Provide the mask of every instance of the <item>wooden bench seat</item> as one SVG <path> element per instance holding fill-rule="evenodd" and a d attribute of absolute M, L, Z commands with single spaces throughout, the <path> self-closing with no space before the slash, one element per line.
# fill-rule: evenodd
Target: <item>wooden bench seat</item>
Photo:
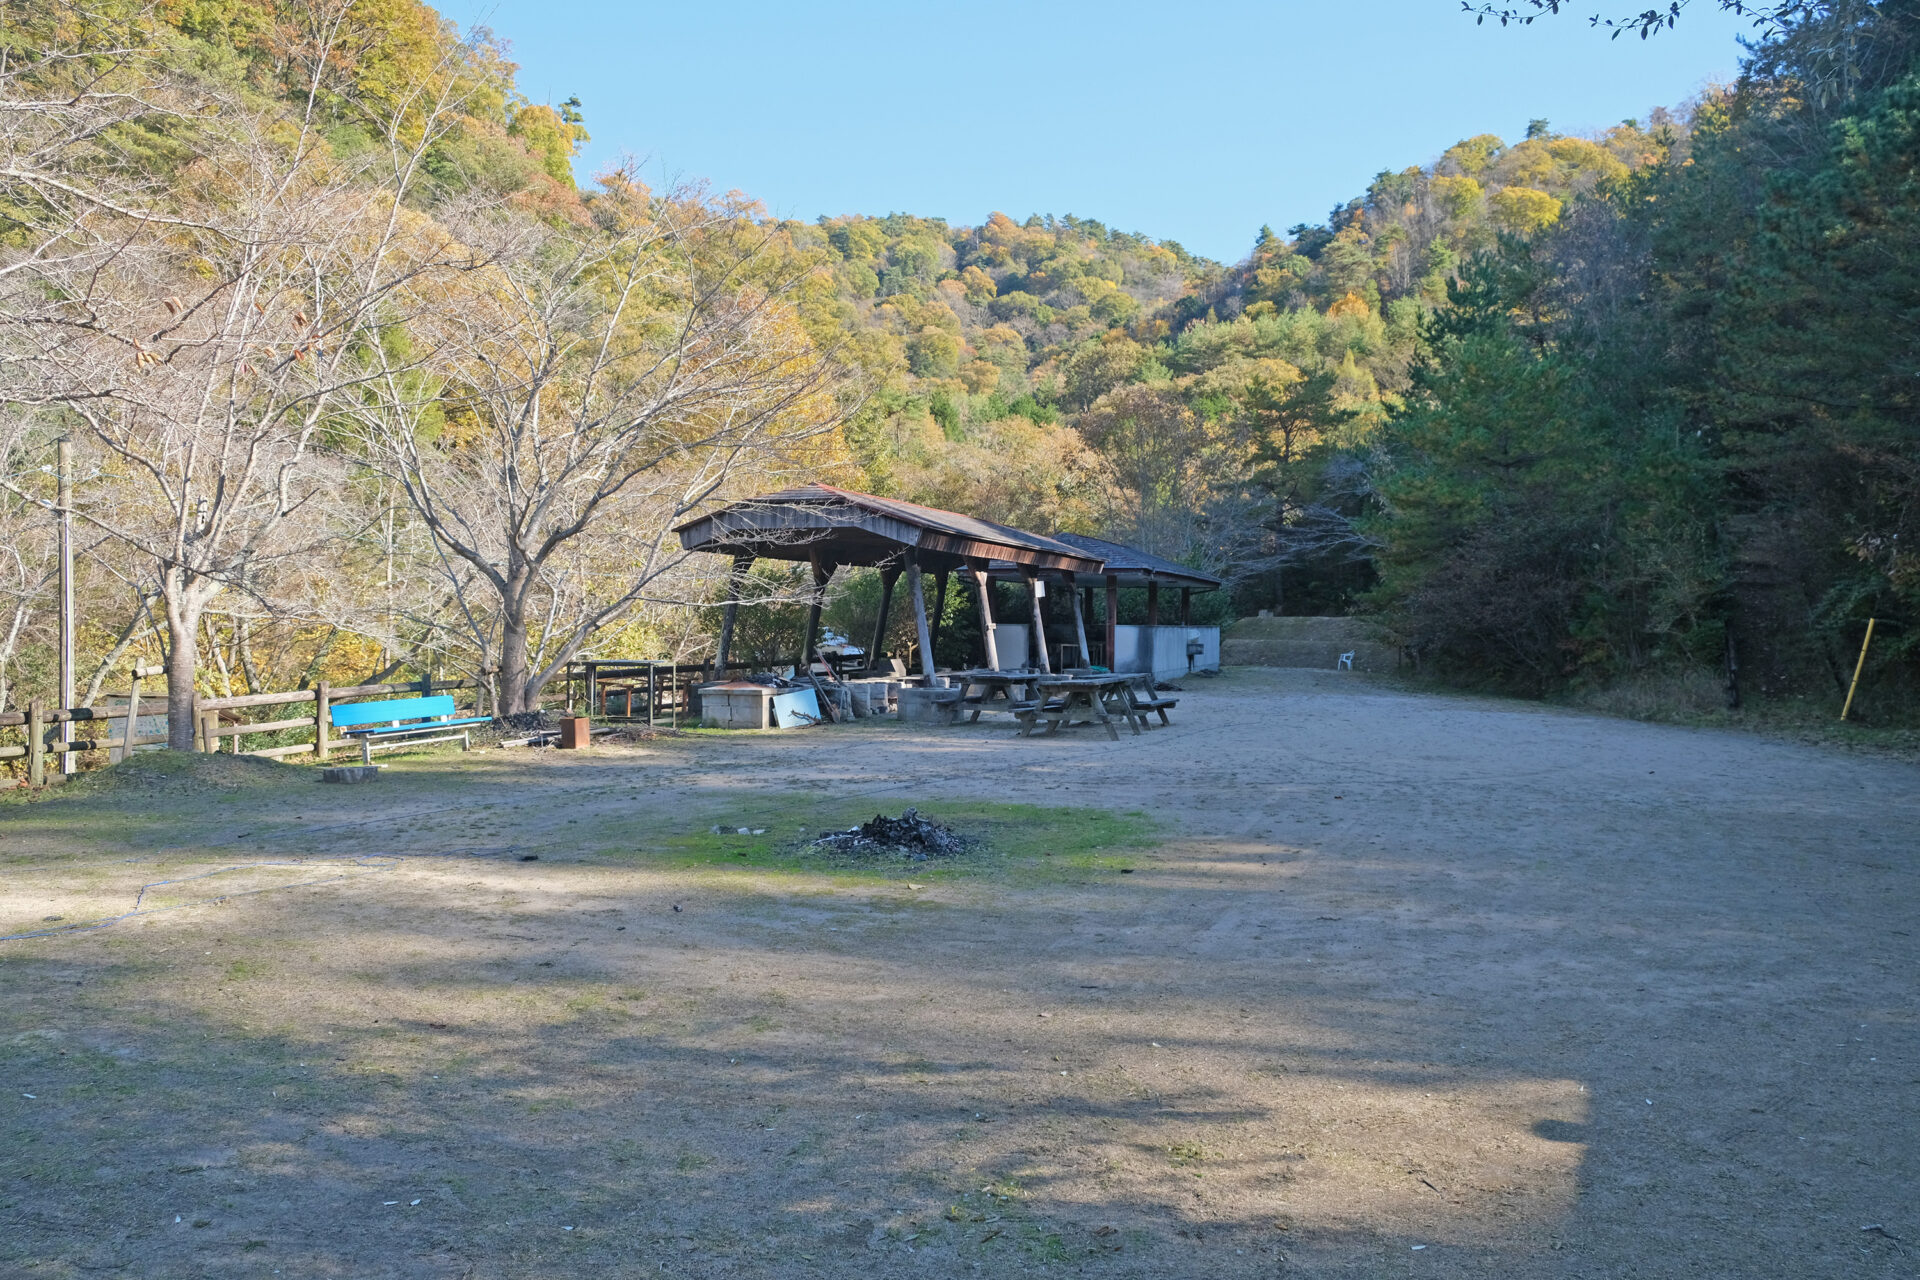
<path fill-rule="evenodd" d="M 342 731 L 341 737 L 360 741 L 364 765 L 370 765 L 373 751 L 441 742 L 461 741 L 463 750 L 470 750 L 470 729 L 462 727 L 492 723 L 488 717 L 458 717 L 455 702 L 451 695 L 391 699 L 333 705 L 328 716 L 332 726 Z"/>
<path fill-rule="evenodd" d="M 1152 676 L 1144 675 L 1130 685 L 1130 696 L 1135 707 L 1142 712 L 1158 712 L 1162 723 L 1170 725 L 1168 711 L 1178 705 L 1179 699 L 1159 696 L 1154 687 L 1155 682 Z"/>

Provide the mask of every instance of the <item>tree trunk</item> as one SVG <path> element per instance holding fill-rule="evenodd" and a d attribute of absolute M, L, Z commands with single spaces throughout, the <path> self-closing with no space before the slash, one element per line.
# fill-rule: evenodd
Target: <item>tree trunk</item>
<path fill-rule="evenodd" d="M 163 573 L 161 580 L 162 599 L 168 628 L 167 679 L 168 748 L 189 752 L 195 747 L 196 727 L 194 720 L 195 685 L 198 659 L 198 632 L 205 604 L 184 570 L 171 567 Z"/>
<path fill-rule="evenodd" d="M 510 607 L 503 611 L 500 671 L 500 715 L 507 716 L 522 714 L 534 710 L 539 690 L 531 686 L 531 673 L 529 661 L 529 639 L 526 625 L 518 610 Z"/>

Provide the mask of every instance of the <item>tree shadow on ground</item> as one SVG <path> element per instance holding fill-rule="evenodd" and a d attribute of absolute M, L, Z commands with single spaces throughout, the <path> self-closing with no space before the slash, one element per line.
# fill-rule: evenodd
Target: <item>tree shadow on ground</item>
<path fill-rule="evenodd" d="M 1898 1240 L 1858 1234 L 1919 1172 L 1909 1124 L 1887 1113 L 1878 1061 L 1914 1061 L 1914 1024 L 1865 1012 L 1902 1007 L 1911 980 L 1910 912 L 1873 867 L 1771 860 L 1655 822 L 1631 857 L 1550 881 L 1508 845 L 1347 853 L 1271 839 L 1185 840 L 1127 876 L 951 884 L 931 902 L 903 885 L 666 866 L 640 855 L 517 862 L 510 831 L 491 856 L 409 860 L 372 879 L 273 894 L 0 951 L 8 994 L 0 1050 L 19 1092 L 5 1132 L 10 1231 L 0 1257 L 46 1274 L 455 1276 L 944 1274 L 1251 1275 L 1567 1275 L 1706 1271 L 1754 1275 L 1899 1274 Z M 433 818 L 481 804 L 500 773 L 435 766 L 329 823 L 296 823 L 256 796 L 213 831 L 232 848 L 350 841 L 375 826 L 385 848 L 481 847 Z M 186 811 L 100 817 L 125 847 L 152 849 L 211 826 Z M 554 789 L 554 818 L 620 802 L 628 784 L 610 780 L 590 797 Z M 50 805 L 30 811 L 37 840 L 69 839 L 79 824 Z M 537 809 L 542 778 L 513 794 Z M 1782 894 L 1809 904 L 1782 918 Z"/>

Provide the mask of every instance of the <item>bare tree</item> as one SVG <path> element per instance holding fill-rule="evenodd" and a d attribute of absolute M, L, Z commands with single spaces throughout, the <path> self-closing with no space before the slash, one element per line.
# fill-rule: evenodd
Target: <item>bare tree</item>
<path fill-rule="evenodd" d="M 0 254 L 0 395 L 14 407 L 0 427 L 0 461 L 54 423 L 88 438 L 105 475 L 76 513 L 154 563 L 168 634 L 170 746 L 188 748 L 203 613 L 228 588 L 262 589 L 280 564 L 320 545 L 315 516 L 338 487 L 337 463 L 315 446 L 341 395 L 363 376 L 361 347 L 380 343 L 412 281 L 468 254 L 407 204 L 428 151 L 450 128 L 469 81 L 458 73 L 467 48 L 447 41 L 440 66 L 361 121 L 379 140 L 349 162 L 326 145 L 319 127 L 352 7 L 350 0 L 313 0 L 289 59 L 309 72 L 302 103 L 257 102 L 176 78 L 142 52 L 140 22 L 105 32 L 80 21 L 87 43 L 61 44 L 56 23 L 32 60 L 0 69 L 0 194 L 21 211 L 22 231 Z M 118 126 L 164 114 L 193 157 L 178 171 L 150 181 L 120 148 Z"/>
<path fill-rule="evenodd" d="M 9 493 L 0 496 L 0 518 L 9 532 L 0 549 L 0 711 L 6 708 L 17 680 L 14 673 L 23 644 L 36 633 L 36 624 L 51 609 L 58 570 L 54 547 L 54 519 L 47 507 Z"/>
<path fill-rule="evenodd" d="M 462 228 L 463 240 L 484 248 L 493 265 L 453 283 L 435 281 L 407 332 L 422 371 L 390 362 L 386 348 L 369 348 L 376 385 L 355 413 L 365 463 L 398 484 L 432 540 L 433 552 L 483 672 L 497 672 L 501 713 L 532 710 L 542 687 L 597 634 L 646 601 L 692 598 L 673 525 L 754 480 L 815 465 L 834 447 L 842 411 L 840 368 L 814 348 L 785 297 L 810 269 L 787 254 L 782 234 L 745 208 L 689 191 L 654 194 L 625 171 L 604 177 L 587 226 L 561 226 L 496 213 Z"/>

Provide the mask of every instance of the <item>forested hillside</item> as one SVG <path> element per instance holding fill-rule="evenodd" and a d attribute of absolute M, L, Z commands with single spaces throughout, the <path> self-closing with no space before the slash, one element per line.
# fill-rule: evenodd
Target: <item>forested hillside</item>
<path fill-rule="evenodd" d="M 1895 689 L 1914 674 L 1920 453 L 1911 398 L 1920 110 L 1915 14 L 1903 3 L 1790 6 L 1764 28 L 1738 83 L 1593 134 L 1465 138 L 1426 165 L 1383 173 L 1321 223 L 1252 230 L 1246 259 L 1226 265 L 1088 218 L 983 210 L 976 226 L 900 214 L 777 221 L 745 197 L 649 188 L 640 172 L 574 173 L 593 104 L 528 102 L 490 35 L 464 35 L 416 0 L 0 3 L 10 37 L 0 190 L 0 468 L 9 538 L 0 575 L 0 708 L 52 689 L 54 440 L 77 450 L 83 693 L 94 695 L 136 661 L 166 660 L 178 687 L 277 688 L 441 665 L 485 677 L 512 708 L 579 654 L 699 654 L 710 637 L 716 567 L 680 557 L 667 529 L 690 512 L 751 490 L 815 476 L 1036 528 L 1097 533 L 1210 569 L 1234 584 L 1219 611 L 1377 614 L 1423 666 L 1448 678 L 1540 694 L 1664 675 L 1759 694 L 1825 692 L 1846 673 L 1866 617 L 1882 620 L 1870 678 Z"/>

